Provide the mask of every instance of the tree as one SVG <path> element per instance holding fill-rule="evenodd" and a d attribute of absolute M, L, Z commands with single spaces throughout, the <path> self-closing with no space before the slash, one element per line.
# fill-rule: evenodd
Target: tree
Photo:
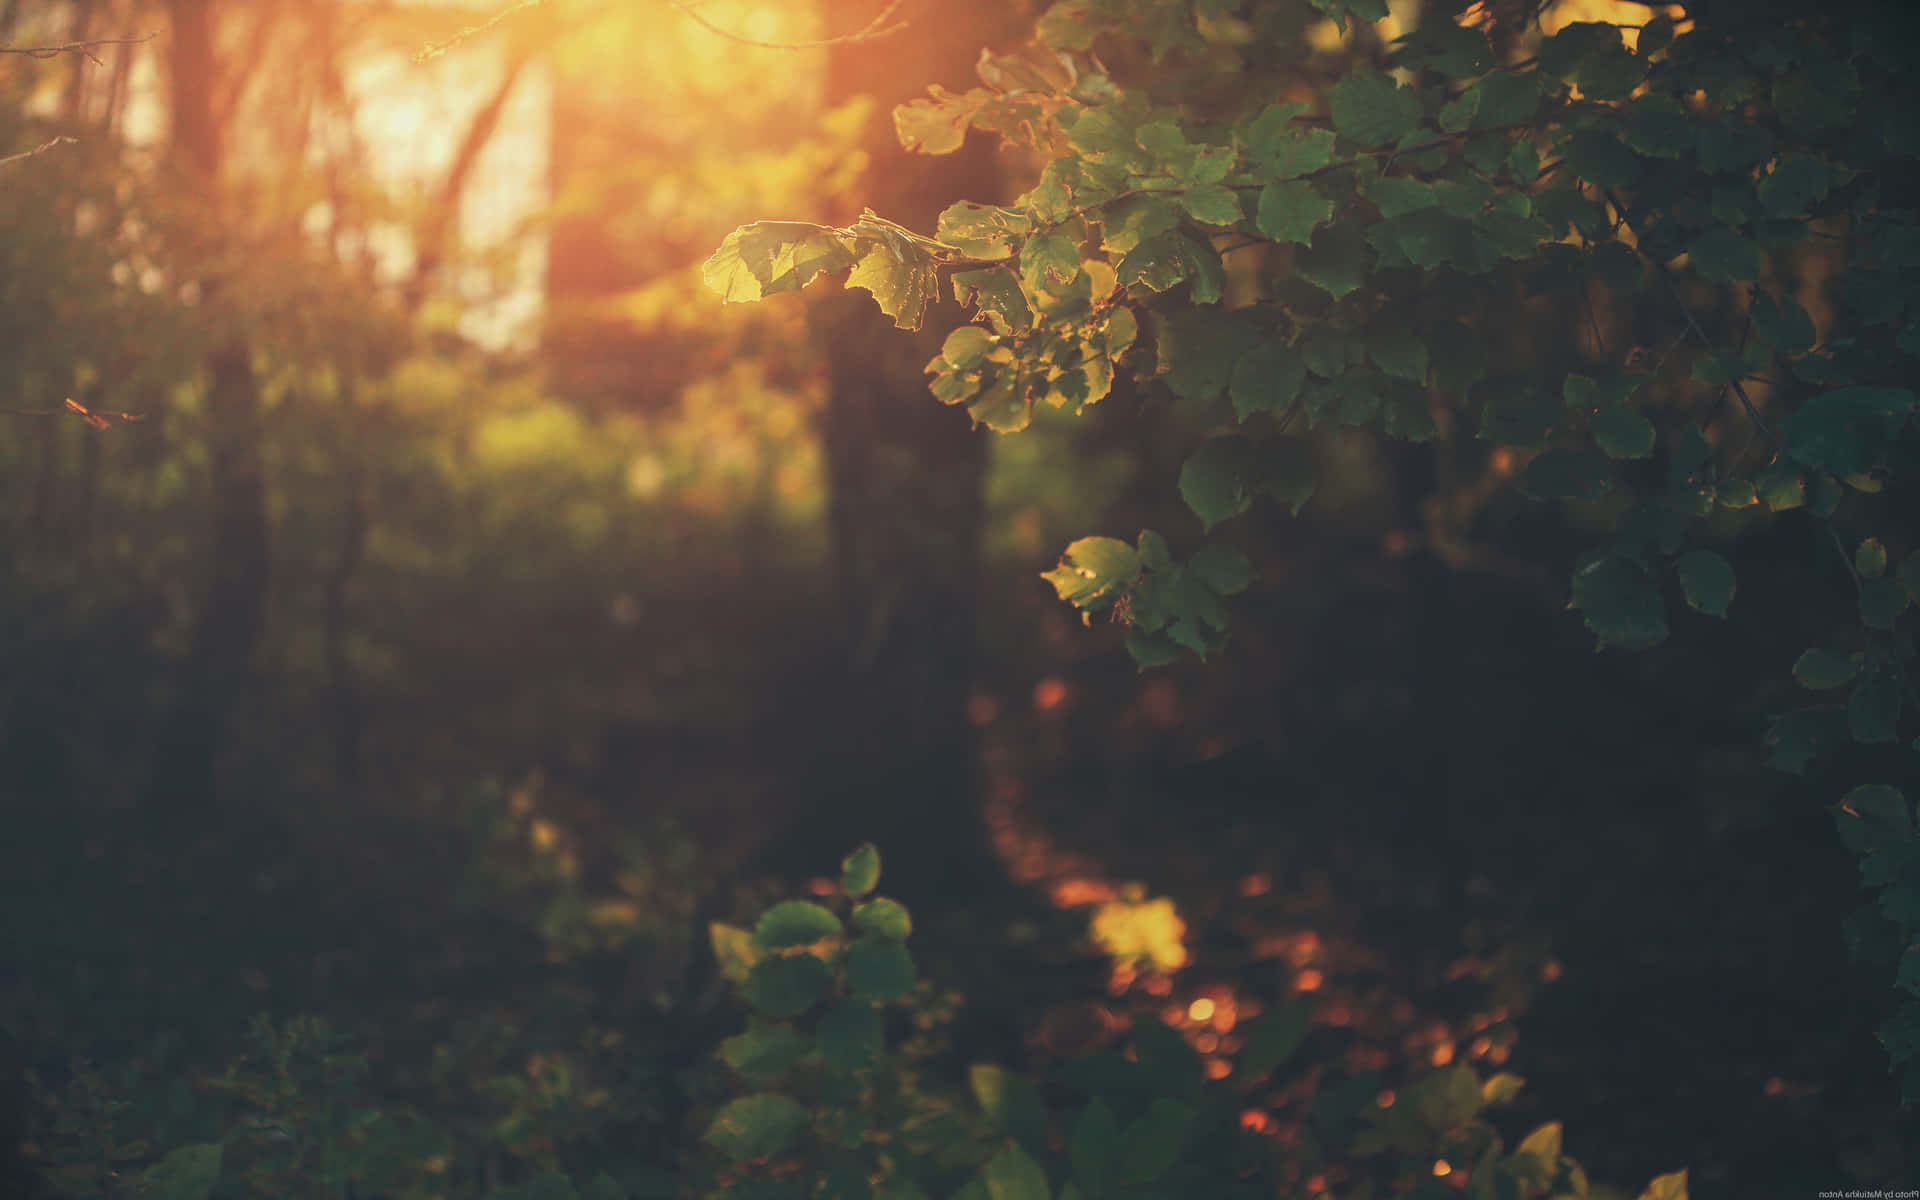
<path fill-rule="evenodd" d="M 1916 220 L 1906 198 L 1920 146 L 1902 120 L 1901 15 L 1890 6 L 1754 12 L 1718 5 L 1629 28 L 1597 21 L 1542 27 L 1543 5 L 1432 3 L 1384 46 L 1366 24 L 1389 16 L 1378 0 L 1249 5 L 1213 0 L 1060 0 L 1038 19 L 1039 53 L 962 94 L 941 91 L 896 111 L 902 142 L 928 153 L 952 152 L 971 126 L 1031 139 L 1048 161 L 1013 205 L 952 204 L 922 237 L 873 218 L 834 228 L 757 224 L 730 236 L 709 263 L 709 280 L 726 299 L 754 299 L 845 268 L 911 329 L 939 272 L 975 305 L 976 323 L 952 330 L 929 365 L 934 396 L 999 431 L 1022 429 L 1037 402 L 1078 409 L 1106 395 L 1117 363 L 1170 393 L 1189 416 L 1195 444 L 1177 478 L 1180 495 L 1208 533 L 1266 497 L 1298 511 L 1316 492 L 1320 438 L 1340 428 L 1435 448 L 1570 514 L 1569 525 L 1607 531 L 1572 563 L 1570 602 L 1604 649 L 1645 650 L 1694 613 L 1724 619 L 1737 594 L 1728 535 L 1780 513 L 1816 524 L 1823 566 L 1840 560 L 1860 618 L 1853 630 L 1815 629 L 1793 672 L 1807 689 L 1846 689 L 1846 701 L 1779 714 L 1768 737 L 1773 764 L 1797 773 L 1849 754 L 1837 778 L 1859 783 L 1834 812 L 1879 901 L 1848 925 L 1860 953 L 1896 971 L 1905 998 L 1880 1035 L 1920 1099 L 1920 870 L 1913 808 L 1914 758 L 1887 750 L 1911 729 L 1910 606 L 1920 595 L 1920 564 L 1905 541 L 1916 445 L 1914 359 L 1920 350 L 1903 273 Z M 1076 540 L 1047 578 L 1067 603 L 1121 622 L 1142 668 L 1226 647 L 1230 598 L 1252 585 L 1261 547 L 1216 539 L 1176 556 L 1185 536 Z M 1308 50 L 1307 27 L 1324 17 L 1349 30 L 1333 56 Z M 1578 325 L 1540 323 L 1543 306 Z"/>

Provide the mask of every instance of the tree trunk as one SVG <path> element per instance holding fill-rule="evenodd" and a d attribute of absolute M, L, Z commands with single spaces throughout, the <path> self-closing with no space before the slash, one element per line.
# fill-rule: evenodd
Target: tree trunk
<path fill-rule="evenodd" d="M 207 550 L 211 574 L 181 677 L 179 700 L 158 742 L 151 784 L 154 817 L 162 820 L 215 808 L 215 767 L 226 722 L 241 700 L 264 617 L 270 577 L 270 534 L 260 448 L 260 395 L 248 344 L 237 334 L 217 345 L 204 362 L 207 389 L 205 411 L 212 518 Z M 189 185 L 199 191 L 208 209 L 219 209 L 222 131 L 212 98 L 219 89 L 209 0 L 170 0 L 172 142 Z M 239 92 L 230 78 L 228 94 Z"/>
<path fill-rule="evenodd" d="M 928 394 L 924 365 L 963 315 L 950 300 L 934 307 L 917 335 L 898 332 L 863 291 L 821 296 L 813 310 L 814 327 L 825 348 L 829 394 L 822 424 L 839 629 L 828 675 L 795 701 L 830 716 L 793 722 L 815 730 L 793 824 L 772 859 L 786 869 L 829 871 L 852 845 L 871 838 L 883 849 L 890 892 L 912 899 L 947 902 L 978 891 L 994 870 L 975 803 L 973 739 L 964 714 L 972 676 L 987 434 Z M 905 154 L 893 130 L 891 110 L 935 81 L 964 88 L 979 48 L 1006 34 L 1012 5 L 953 5 L 921 2 L 902 9 L 906 30 L 877 41 L 838 45 L 829 52 L 827 102 L 837 105 L 863 93 L 876 99 L 865 140 L 873 166 L 852 194 L 840 197 L 836 221 L 851 221 L 864 206 L 919 231 L 932 232 L 938 212 L 956 199 L 992 199 L 997 176 L 989 143 L 979 134 L 958 154 L 933 158 Z"/>

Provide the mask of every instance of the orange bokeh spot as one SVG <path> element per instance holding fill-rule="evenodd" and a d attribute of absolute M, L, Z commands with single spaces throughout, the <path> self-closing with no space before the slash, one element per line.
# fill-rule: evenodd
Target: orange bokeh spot
<path fill-rule="evenodd" d="M 1326 1191 L 1328 1185 L 1325 1176 L 1321 1174 L 1316 1174 L 1309 1177 L 1306 1181 L 1306 1188 L 1311 1193 L 1320 1193 Z"/>
<path fill-rule="evenodd" d="M 1436 1161 L 1433 1167 L 1433 1173 L 1435 1177 L 1444 1177 L 1451 1173 L 1453 1169 L 1450 1163 L 1443 1159 Z"/>
<path fill-rule="evenodd" d="M 1435 1067 L 1446 1066 L 1453 1061 L 1455 1054 L 1455 1043 L 1449 1040 L 1436 1045 L 1430 1054 L 1430 1060 Z"/>
<path fill-rule="evenodd" d="M 1205 1072 L 1209 1079 L 1217 1080 L 1226 1078 L 1231 1072 L 1231 1064 L 1221 1058 L 1211 1058 L 1206 1061 Z"/>
<path fill-rule="evenodd" d="M 1494 450 L 1489 457 L 1489 467 L 1494 474 L 1504 476 L 1512 472 L 1514 464 L 1514 455 L 1510 449 L 1503 447 L 1499 447 Z"/>
<path fill-rule="evenodd" d="M 1148 978 L 1144 985 L 1145 989 L 1150 995 L 1163 996 L 1170 994 L 1172 987 L 1172 981 L 1170 977 L 1161 974 Z"/>
<path fill-rule="evenodd" d="M 1214 1053 L 1220 1048 L 1220 1038 L 1216 1034 L 1204 1033 L 1195 1038 L 1194 1044 L 1196 1049 L 1203 1054 L 1209 1055 Z"/>
<path fill-rule="evenodd" d="M 1302 992 L 1311 992 L 1319 990 L 1325 981 L 1322 971 L 1310 968 L 1300 972 L 1297 976 L 1295 982 L 1297 989 Z"/>
<path fill-rule="evenodd" d="M 1271 1127 L 1271 1117 L 1264 1110 L 1256 1109 L 1247 1109 L 1240 1114 L 1240 1124 L 1242 1128 L 1256 1132 L 1264 1132 Z"/>
<path fill-rule="evenodd" d="M 1201 997 L 1192 1001 L 1187 1010 L 1188 1015 L 1193 1022 L 1202 1023 L 1209 1021 L 1212 1017 L 1216 1009 L 1216 1004 L 1211 998 Z"/>
<path fill-rule="evenodd" d="M 1071 878 L 1054 883 L 1051 898 L 1057 907 L 1067 908 L 1090 904 L 1110 902 L 1118 898 L 1118 892 L 1109 884 L 1101 880 L 1081 878 Z"/>
<path fill-rule="evenodd" d="M 1556 960 L 1548 960 L 1542 969 L 1541 976 L 1544 981 L 1551 983 L 1561 978 L 1564 972 L 1561 964 Z"/>
<path fill-rule="evenodd" d="M 1493 1046 L 1490 1037 L 1482 1036 L 1475 1039 L 1471 1044 L 1469 1050 L 1470 1056 L 1476 1058 L 1484 1057 Z"/>
<path fill-rule="evenodd" d="M 1394 1089 L 1386 1089 L 1381 1091 L 1376 1099 L 1377 1106 L 1384 1109 L 1391 1108 L 1397 1099 Z"/>
<path fill-rule="evenodd" d="M 823 877 L 816 877 L 808 881 L 808 889 L 812 894 L 823 896 L 834 894 L 838 890 L 838 886 L 833 880 Z"/>
<path fill-rule="evenodd" d="M 991 696 L 981 693 L 975 693 L 967 702 L 967 715 L 971 723 L 977 726 L 984 726 L 990 724 L 997 718 L 999 711 L 998 702 Z"/>
<path fill-rule="evenodd" d="M 1272 881 L 1270 876 L 1264 873 L 1254 873 L 1244 877 L 1239 881 L 1238 892 L 1242 897 L 1251 898 L 1266 894 L 1272 889 Z"/>
<path fill-rule="evenodd" d="M 1032 704 L 1035 709 L 1042 712 L 1048 712 L 1060 707 L 1067 701 L 1069 694 L 1068 685 L 1059 677 L 1048 677 L 1036 683 L 1032 695 Z"/>

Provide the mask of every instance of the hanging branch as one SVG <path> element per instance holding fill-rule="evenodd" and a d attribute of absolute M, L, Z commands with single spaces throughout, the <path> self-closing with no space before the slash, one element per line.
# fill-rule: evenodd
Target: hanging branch
<path fill-rule="evenodd" d="M 106 429 L 115 419 L 129 424 L 146 420 L 145 414 L 103 410 L 91 410 L 69 397 L 62 407 L 41 409 L 0 409 L 0 415 L 39 416 L 55 416 L 71 414 L 77 416 L 96 429 Z"/>
<path fill-rule="evenodd" d="M 2 157 L 0 157 L 0 166 L 2 166 L 39 155 L 64 144 L 78 144 L 79 139 L 65 135 L 61 135 L 47 141 L 29 150 Z"/>
<path fill-rule="evenodd" d="M 546 0 L 519 0 L 519 2 L 497 12 L 482 23 L 464 28 L 452 36 L 437 43 L 430 43 L 414 55 L 412 61 L 416 64 L 424 63 L 442 56 L 450 49 L 466 41 L 490 31 L 518 13 L 544 3 Z"/>
<path fill-rule="evenodd" d="M 0 46 L 0 54 L 16 54 L 39 59 L 50 59 L 65 53 L 77 54 L 98 65 L 104 66 L 102 60 L 91 51 L 94 47 L 143 44 L 158 35 L 151 33 L 139 38 L 117 38 L 74 41 L 58 45 L 29 47 L 16 47 Z"/>
<path fill-rule="evenodd" d="M 906 21 L 888 23 L 901 6 L 904 0 L 891 0 L 866 26 L 852 33 L 822 39 L 797 42 L 773 42 L 750 39 L 721 28 L 699 13 L 689 0 L 670 0 L 671 7 L 712 33 L 738 43 L 759 48 L 790 50 L 828 47 L 875 40 L 898 32 L 906 27 Z"/>

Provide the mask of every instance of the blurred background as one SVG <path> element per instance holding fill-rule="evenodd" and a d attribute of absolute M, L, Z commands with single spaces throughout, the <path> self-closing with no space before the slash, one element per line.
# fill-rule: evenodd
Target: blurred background
<path fill-rule="evenodd" d="M 981 135 L 944 159 L 905 155 L 888 114 L 929 85 L 970 86 L 981 47 L 1019 48 L 1035 5 L 906 6 L 906 28 L 818 49 L 770 49 L 866 31 L 888 5 L 777 0 L 556 0 L 520 6 L 363 0 L 0 0 L 0 56 L 0 153 L 38 152 L 0 167 L 0 879 L 5 908 L 0 1006 L 11 1110 L 43 1160 L 91 1079 L 145 1072 L 129 1094 L 175 1114 L 259 1015 L 321 1014 L 365 1051 L 374 1087 L 460 1131 L 448 1179 L 508 1181 L 550 1161 L 606 1163 L 670 1193 L 701 1108 L 725 1090 L 709 1051 L 741 1021 L 715 987 L 705 923 L 739 918 L 873 838 L 925 929 L 927 973 L 966 994 L 960 1055 L 1044 1063 L 1134 1005 L 1222 1046 L 1235 1008 L 1288 997 L 1314 1005 L 1313 1061 L 1400 1079 L 1459 1059 L 1529 1077 L 1519 1119 L 1556 1117 L 1595 1176 L 1636 1180 L 1691 1164 L 1698 1196 L 1897 1175 L 1911 1151 L 1871 1029 L 1885 982 L 1851 975 L 1836 927 L 1856 888 L 1819 801 L 1761 768 L 1756 736 L 1792 685 L 1772 648 L 1844 592 L 1793 572 L 1750 588 L 1770 600 L 1645 656 L 1598 655 L 1563 603 L 1580 525 L 1500 486 L 1512 462 L 1455 430 L 1426 448 L 1323 436 L 1322 493 L 1302 518 L 1259 511 L 1237 532 L 1261 570 L 1227 659 L 1137 675 L 1110 627 L 1082 628 L 1039 577 L 1074 536 L 1155 528 L 1190 549 L 1201 533 L 1174 493 L 1188 417 L 1155 389 L 1123 387 L 1092 411 L 995 440 L 925 394 L 922 367 L 959 311 L 900 335 L 861 292 L 722 307 L 698 266 L 733 226 L 761 218 L 847 222 L 868 206 L 923 233 L 953 199 L 1008 200 L 1038 163 Z M 1294 61 L 1221 65 L 1299 99 L 1395 31 L 1316 25 Z M 1490 296 L 1514 310 L 1517 370 L 1577 314 Z M 1800 562 L 1799 534 L 1731 516 L 1721 535 Z M 1556 5 L 1547 21 L 1646 19 L 1644 5 Z"/>

